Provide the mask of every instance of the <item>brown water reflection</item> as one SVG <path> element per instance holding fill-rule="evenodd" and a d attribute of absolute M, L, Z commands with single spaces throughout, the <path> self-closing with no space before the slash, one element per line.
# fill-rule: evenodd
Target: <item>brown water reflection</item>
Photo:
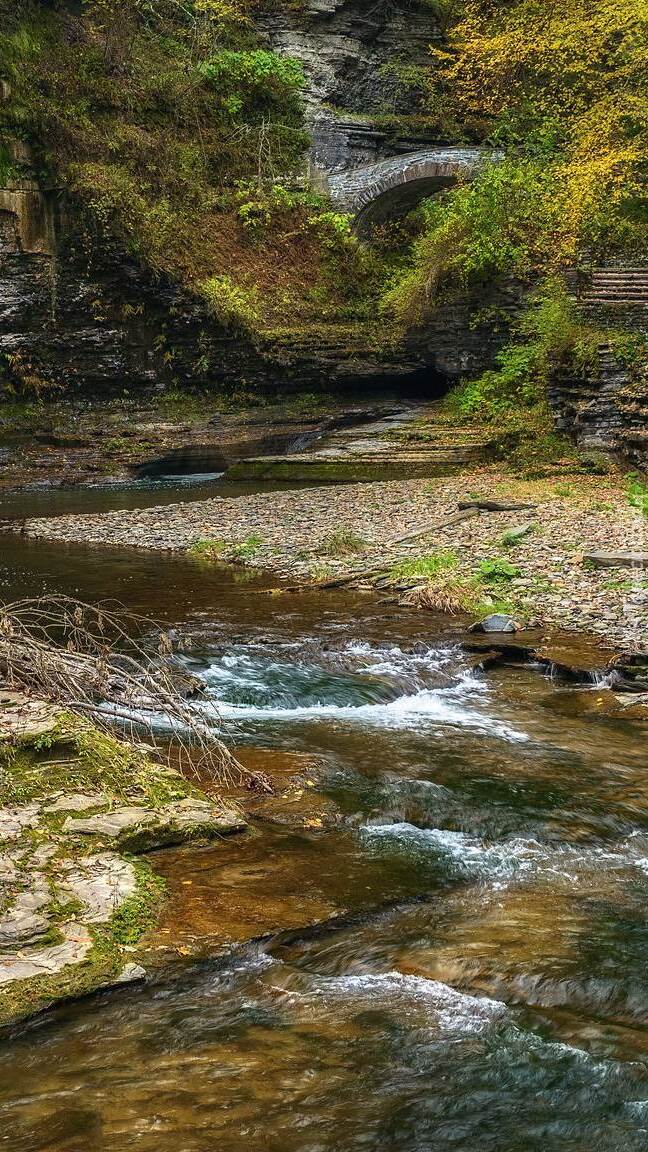
<path fill-rule="evenodd" d="M 223 710 L 245 762 L 268 772 L 279 788 L 271 804 L 252 796 L 253 826 L 248 836 L 151 856 L 169 883 L 170 899 L 159 932 L 148 938 L 146 962 L 158 978 L 148 987 L 61 1010 L 56 1020 L 0 1049 L 0 1146 L 15 1152 L 244 1152 L 432 1152 L 645 1152 L 648 1123 L 648 802 L 645 727 L 566 705 L 565 690 L 526 668 L 505 668 L 481 677 L 452 645 L 452 627 L 361 595 L 258 597 L 224 571 L 199 569 L 185 560 L 78 549 L 38 549 L 39 561 L 26 544 L 21 555 L 29 580 L 94 596 L 112 594 L 184 626 L 194 637 L 191 665 L 209 687 L 208 706 Z"/>

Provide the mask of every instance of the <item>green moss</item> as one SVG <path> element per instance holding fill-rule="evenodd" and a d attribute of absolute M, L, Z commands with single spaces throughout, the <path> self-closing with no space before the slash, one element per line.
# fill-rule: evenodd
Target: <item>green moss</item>
<path fill-rule="evenodd" d="M 108 939 L 117 947 L 135 945 L 148 930 L 154 925 L 166 891 L 166 886 L 163 878 L 153 872 L 149 864 L 141 859 L 131 858 L 130 862 L 136 874 L 137 884 L 135 892 L 122 903 L 113 916 L 105 932 Z"/>
<path fill-rule="evenodd" d="M 89 723 L 69 713 L 62 713 L 46 732 L 36 735 L 27 735 L 14 742 L 0 739 L 0 803 L 7 805 L 24 803 L 50 795 L 55 792 L 95 792 L 122 797 L 137 797 L 141 802 L 157 805 L 192 794 L 191 786 L 181 777 L 167 773 L 135 746 L 99 730 Z"/>
<path fill-rule="evenodd" d="M 67 967 L 55 975 L 18 981 L 0 989 L 0 1027 L 6 1027 L 21 1020 L 35 1015 L 58 1003 L 95 992 L 99 987 L 115 978 L 120 969 L 115 962 L 115 957 L 101 947 L 96 947 L 83 964 Z"/>
<path fill-rule="evenodd" d="M 162 878 L 156 875 L 144 860 L 131 860 L 136 876 L 136 890 L 118 908 L 108 923 L 92 930 L 93 944 L 86 958 L 78 964 L 66 966 L 56 975 L 31 978 L 0 987 L 0 1026 L 7 1026 L 16 1021 L 36 1014 L 57 1003 L 90 994 L 118 977 L 126 962 L 125 947 L 132 948 L 155 923 L 164 897 L 165 884 Z M 62 904 L 58 910 L 63 921 L 65 908 Z"/>

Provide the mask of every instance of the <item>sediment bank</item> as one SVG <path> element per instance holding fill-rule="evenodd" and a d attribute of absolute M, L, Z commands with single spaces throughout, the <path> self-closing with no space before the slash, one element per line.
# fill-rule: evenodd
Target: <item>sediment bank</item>
<path fill-rule="evenodd" d="M 142 510 L 26 521 L 24 530 L 30 537 L 153 550 L 188 550 L 198 562 L 233 561 L 295 581 L 314 582 L 355 575 L 361 584 L 383 583 L 400 590 L 424 587 L 429 581 L 424 560 L 440 553 L 451 556 L 459 580 L 479 576 L 482 598 L 506 602 L 522 623 L 595 633 L 613 645 L 641 650 L 648 644 L 648 572 L 635 562 L 613 568 L 596 568 L 587 557 L 596 552 L 641 555 L 648 546 L 648 520 L 629 502 L 624 478 L 566 474 L 540 480 L 520 480 L 501 468 L 490 466 L 468 470 L 453 478 L 331 486 L 227 499 L 218 498 Z M 527 507 L 481 512 L 463 521 L 453 520 L 460 503 L 488 499 Z M 495 561 L 494 580 L 487 574 Z"/>

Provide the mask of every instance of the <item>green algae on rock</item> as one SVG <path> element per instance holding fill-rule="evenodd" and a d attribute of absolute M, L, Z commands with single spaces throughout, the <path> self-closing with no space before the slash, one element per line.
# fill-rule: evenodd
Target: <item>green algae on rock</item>
<path fill-rule="evenodd" d="M 167 845 L 210 839 L 243 830 L 246 822 L 234 804 L 210 799 L 178 773 L 151 760 L 146 750 L 95 729 L 91 724 L 59 708 L 4 690 L 0 699 L 0 1027 L 22 1020 L 64 999 L 82 996 L 103 987 L 145 978 L 145 971 L 130 956 L 144 932 L 154 927 L 165 893 L 165 884 L 136 853 Z"/>

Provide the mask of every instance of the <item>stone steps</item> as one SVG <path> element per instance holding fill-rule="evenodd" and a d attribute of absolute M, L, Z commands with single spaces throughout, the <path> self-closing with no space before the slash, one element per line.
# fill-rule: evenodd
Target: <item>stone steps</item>
<path fill-rule="evenodd" d="M 572 292 L 579 305 L 586 310 L 604 309 L 618 311 L 628 311 L 635 315 L 648 309 L 648 266 L 619 264 L 592 268 L 585 284 L 580 283 L 576 273 L 570 277 Z"/>

